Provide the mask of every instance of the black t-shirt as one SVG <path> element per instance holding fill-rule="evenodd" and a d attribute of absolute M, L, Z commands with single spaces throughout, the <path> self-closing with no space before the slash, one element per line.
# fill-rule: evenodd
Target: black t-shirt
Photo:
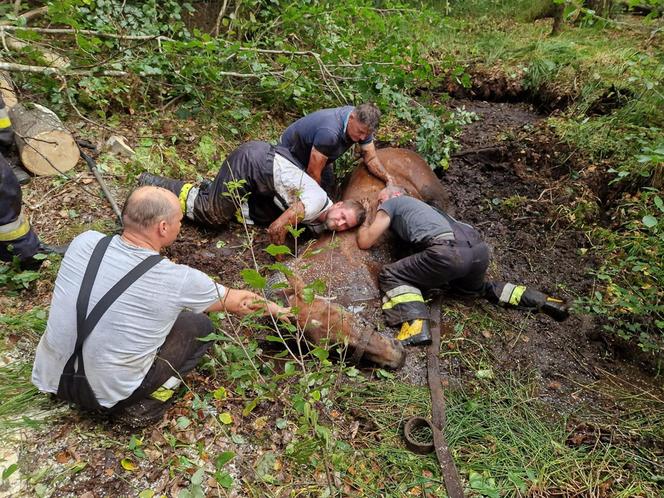
<path fill-rule="evenodd" d="M 378 209 L 384 211 L 390 218 L 390 229 L 403 240 L 413 244 L 424 244 L 434 237 L 446 233 L 453 233 L 452 221 L 432 207 L 424 202 L 409 196 L 402 195 L 389 199 L 381 204 Z"/>
<path fill-rule="evenodd" d="M 307 115 L 296 121 L 287 128 L 281 137 L 280 144 L 288 149 L 302 166 L 306 169 L 309 162 L 312 146 L 328 158 L 327 164 L 331 164 L 355 143 L 346 134 L 346 126 L 350 113 L 354 110 L 354 106 L 345 106 L 340 108 L 323 109 Z M 371 135 L 365 140 L 358 143 L 363 145 L 374 141 Z"/>

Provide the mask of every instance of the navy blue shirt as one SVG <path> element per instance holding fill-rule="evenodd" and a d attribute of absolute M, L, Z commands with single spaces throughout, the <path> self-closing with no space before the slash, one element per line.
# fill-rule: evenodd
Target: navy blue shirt
<path fill-rule="evenodd" d="M 347 136 L 346 129 L 349 116 L 354 109 L 353 105 L 343 107 L 320 110 L 302 117 L 289 126 L 282 135 L 279 145 L 285 146 L 305 169 L 308 165 L 312 146 L 328 158 L 327 165 L 332 163 L 355 143 Z M 358 143 L 363 145 L 373 142 L 373 138 L 371 134 L 367 139 Z"/>

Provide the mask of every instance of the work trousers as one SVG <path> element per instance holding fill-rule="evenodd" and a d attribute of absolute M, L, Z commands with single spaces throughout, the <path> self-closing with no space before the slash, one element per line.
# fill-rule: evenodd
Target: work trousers
<path fill-rule="evenodd" d="M 393 263 L 385 265 L 379 275 L 379 287 L 385 294 L 383 308 L 388 325 L 393 326 L 416 319 L 430 319 L 429 310 L 422 295 L 422 291 L 439 288 L 448 285 L 464 294 L 485 295 L 485 276 L 490 257 L 490 251 L 485 243 L 478 239 L 471 241 L 461 241 L 447 240 L 431 244 L 423 250 Z"/>
<path fill-rule="evenodd" d="M 208 335 L 214 331 L 213 323 L 206 315 L 192 312 L 182 312 L 174 324 L 164 343 L 159 350 L 152 366 L 140 386 L 127 398 L 111 408 L 111 412 L 130 424 L 139 426 L 160 420 L 173 398 L 164 400 L 157 399 L 152 395 L 172 377 L 178 379 L 193 370 L 212 343 L 211 341 L 200 341 L 199 339 Z"/>
<path fill-rule="evenodd" d="M 39 239 L 26 218 L 22 213 L 22 195 L 19 183 L 9 163 L 1 153 L 0 156 L 0 261 L 12 261 L 14 256 L 18 257 L 23 268 L 38 267 L 40 262 L 32 258 L 39 250 Z"/>
<path fill-rule="evenodd" d="M 246 179 L 235 174 L 228 161 L 224 161 L 218 173 L 212 182 L 204 181 L 199 188 L 193 203 L 192 209 L 188 209 L 186 214 L 198 223 L 212 227 L 222 227 L 228 225 L 236 216 L 243 198 L 248 194 L 246 186 Z M 229 191 L 228 185 L 238 185 L 235 189 Z"/>
<path fill-rule="evenodd" d="M 196 194 L 191 211 L 187 205 L 187 216 L 197 222 L 215 227 L 225 225 L 236 218 L 242 221 L 238 214 L 240 205 L 246 202 L 251 220 L 258 225 L 268 225 L 282 214 L 283 210 L 279 209 L 274 203 L 275 192 L 273 176 L 273 167 L 275 151 L 290 159 L 288 151 L 282 148 L 276 148 L 265 142 L 252 141 L 242 145 L 225 160 L 213 182 L 203 182 Z"/>

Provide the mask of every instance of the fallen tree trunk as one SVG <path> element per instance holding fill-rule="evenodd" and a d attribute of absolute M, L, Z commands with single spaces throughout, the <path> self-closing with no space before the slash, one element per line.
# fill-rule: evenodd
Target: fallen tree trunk
<path fill-rule="evenodd" d="M 10 112 L 10 116 L 16 136 L 16 141 L 23 166 L 36 175 L 47 176 L 63 173 L 73 168 L 79 160 L 79 150 L 71 134 L 65 128 L 60 120 L 54 112 L 47 108 L 37 104 L 29 108 L 18 103 Z"/>
<path fill-rule="evenodd" d="M 48 66 L 60 69 L 64 69 L 69 67 L 70 63 L 69 58 L 41 45 L 27 42 L 7 33 L 4 29 L 8 28 L 21 29 L 18 27 L 8 26 L 5 21 L 0 24 L 0 34 L 2 37 L 3 46 L 7 49 L 14 51 L 19 52 L 25 48 L 31 48 L 37 51 L 42 57 Z M 27 24 L 30 20 L 43 15 L 48 11 L 48 7 L 42 7 L 27 12 L 19 16 L 17 16 Z"/>
<path fill-rule="evenodd" d="M 60 69 L 65 69 L 70 66 L 70 62 L 68 58 L 52 50 L 11 37 L 7 37 L 5 40 L 6 47 L 13 51 L 18 52 L 26 48 L 31 48 L 39 53 L 48 67 Z"/>

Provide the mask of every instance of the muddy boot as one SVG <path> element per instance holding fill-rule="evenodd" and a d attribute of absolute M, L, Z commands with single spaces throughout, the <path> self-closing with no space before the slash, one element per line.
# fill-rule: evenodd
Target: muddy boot
<path fill-rule="evenodd" d="M 56 254 L 64 256 L 70 244 L 66 244 L 57 246 L 46 244 L 41 241 L 38 249 L 38 253 L 45 254 Z"/>
<path fill-rule="evenodd" d="M 155 186 L 164 188 L 172 192 L 177 196 L 179 196 L 185 183 L 184 181 L 171 179 L 143 172 L 138 178 L 138 186 Z"/>
<path fill-rule="evenodd" d="M 425 345 L 431 343 L 431 337 L 429 320 L 420 319 L 416 319 L 409 322 L 404 322 L 396 338 L 405 346 Z"/>

